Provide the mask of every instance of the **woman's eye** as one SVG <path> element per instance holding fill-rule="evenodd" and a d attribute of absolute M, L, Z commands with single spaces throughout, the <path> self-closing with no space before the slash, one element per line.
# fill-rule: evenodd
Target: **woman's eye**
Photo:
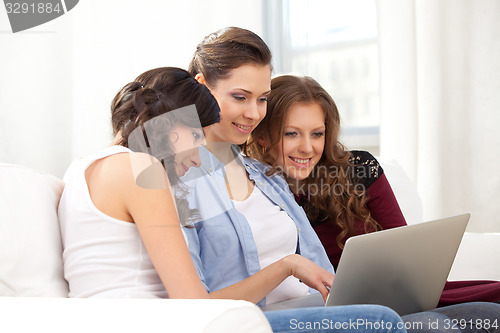
<path fill-rule="evenodd" d="M 313 137 L 319 138 L 323 136 L 324 136 L 325 133 L 323 132 L 315 132 L 311 135 L 313 135 Z"/>
<path fill-rule="evenodd" d="M 196 132 L 192 132 L 192 134 L 195 140 L 197 141 L 201 139 L 202 137 L 202 135 L 200 133 Z"/>
<path fill-rule="evenodd" d="M 285 131 L 284 136 L 289 137 L 295 137 L 297 134 L 297 132 L 286 132 Z"/>
<path fill-rule="evenodd" d="M 233 98 L 238 101 L 244 101 L 246 99 L 245 96 L 237 95 L 233 95 Z"/>
<path fill-rule="evenodd" d="M 264 102 L 262 103 L 267 102 L 268 98 L 267 95 L 266 97 L 263 97 L 259 98 L 259 102 Z"/>

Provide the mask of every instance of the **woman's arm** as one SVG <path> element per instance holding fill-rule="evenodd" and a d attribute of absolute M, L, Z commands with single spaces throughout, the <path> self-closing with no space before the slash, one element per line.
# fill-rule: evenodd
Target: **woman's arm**
<path fill-rule="evenodd" d="M 293 276 L 301 280 L 307 285 L 320 291 L 325 299 L 332 284 L 334 276 L 329 272 L 303 256 L 296 254 L 291 254 L 269 265 L 251 276 L 229 286 L 210 293 L 210 298 L 219 299 L 239 299 L 257 303 L 265 297 L 288 277 Z M 198 271 L 200 277 L 204 282 L 204 275 L 200 256 L 201 250 L 197 228 L 186 229 L 186 234 L 189 241 L 189 249 L 191 252 L 191 257 Z"/>
<path fill-rule="evenodd" d="M 378 178 L 367 190 L 369 198 L 367 202 L 367 206 L 372 216 L 381 226 L 384 230 L 407 225 L 406 222 L 392 189 L 384 173 L 382 173 Z"/>
<path fill-rule="evenodd" d="M 169 187 L 166 173 L 159 162 L 149 168 L 147 185 L 158 185 L 145 188 L 136 184 L 137 169 L 133 170 L 131 165 L 148 165 L 152 159 L 149 155 L 137 154 L 123 154 L 128 156 L 122 159 L 120 173 L 124 173 L 118 179 L 122 179 L 120 191 L 126 209 L 135 223 L 151 260 L 161 279 L 170 298 L 208 298 L 208 294 L 200 280 L 195 269 L 182 232 L 173 197 Z"/>
<path fill-rule="evenodd" d="M 228 287 L 210 293 L 210 298 L 240 299 L 252 302 L 257 303 L 284 281 L 288 276 L 293 276 L 299 279 L 308 286 L 317 290 L 321 293 L 325 302 L 334 279 L 334 275 L 317 265 L 313 262 L 306 258 L 297 254 L 293 254 L 285 257 L 278 261 L 266 267 L 250 277 Z"/>

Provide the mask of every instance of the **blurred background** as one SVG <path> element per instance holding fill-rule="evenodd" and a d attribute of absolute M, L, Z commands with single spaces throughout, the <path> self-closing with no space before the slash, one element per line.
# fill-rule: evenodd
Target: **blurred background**
<path fill-rule="evenodd" d="M 339 107 L 343 123 L 342 141 L 351 149 L 365 149 L 378 156 L 398 160 L 422 196 L 425 220 L 466 212 L 472 213 L 469 231 L 500 232 L 500 130 L 500 0 L 209 0 L 163 1 L 81 0 L 73 10 L 51 22 L 16 34 L 12 34 L 6 11 L 0 7 L 0 162 L 24 165 L 62 177 L 66 169 L 74 159 L 108 146 L 112 140 L 109 104 L 118 90 L 145 70 L 165 66 L 187 67 L 196 46 L 205 35 L 227 26 L 238 26 L 252 30 L 267 42 L 273 53 L 274 75 L 293 72 L 312 76 L 330 92 Z"/>

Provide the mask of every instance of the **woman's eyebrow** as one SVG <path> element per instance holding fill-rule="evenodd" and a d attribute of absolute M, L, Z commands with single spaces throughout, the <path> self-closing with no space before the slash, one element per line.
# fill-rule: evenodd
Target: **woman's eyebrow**
<path fill-rule="evenodd" d="M 285 127 L 285 130 L 293 130 L 302 131 L 302 127 L 301 129 L 300 125 L 296 126 L 292 125 L 289 125 Z M 325 126 L 319 126 L 309 131 L 327 130 Z"/>
<path fill-rule="evenodd" d="M 252 95 L 250 94 L 254 94 L 252 92 L 242 88 L 235 88 L 235 90 L 240 90 L 246 93 Z M 268 91 L 267 91 L 261 94 L 261 95 L 265 95 L 270 94 L 271 90 L 270 90 Z"/>
<path fill-rule="evenodd" d="M 235 90 L 239 90 L 244 92 L 248 94 L 252 94 L 252 92 L 242 88 L 235 88 Z"/>

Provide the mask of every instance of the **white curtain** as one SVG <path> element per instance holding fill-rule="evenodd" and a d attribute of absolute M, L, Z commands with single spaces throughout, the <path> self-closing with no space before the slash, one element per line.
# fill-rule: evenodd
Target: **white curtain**
<path fill-rule="evenodd" d="M 500 0 L 378 0 L 381 88 L 381 155 L 396 158 L 402 165 L 416 185 L 423 200 L 425 219 L 433 219 L 465 212 L 473 213 L 468 231 L 481 232 L 500 232 Z"/>

